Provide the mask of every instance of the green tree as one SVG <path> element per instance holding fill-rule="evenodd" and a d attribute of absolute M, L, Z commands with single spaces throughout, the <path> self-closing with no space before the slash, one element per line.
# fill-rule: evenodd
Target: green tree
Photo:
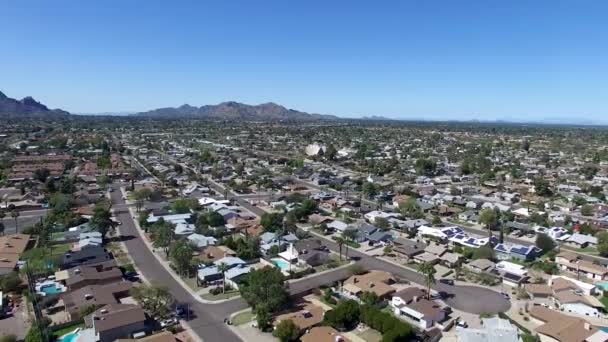
<path fill-rule="evenodd" d="M 582 206 L 580 210 L 581 214 L 581 215 L 586 216 L 593 216 L 593 208 L 591 205 L 587 204 L 586 204 Z"/>
<path fill-rule="evenodd" d="M 360 309 L 359 305 L 356 301 L 352 300 L 347 300 L 340 302 L 336 308 L 330 311 L 326 312 L 324 319 L 326 323 L 330 325 L 339 330 L 343 330 L 352 328 L 359 322 Z"/>
<path fill-rule="evenodd" d="M 0 288 L 5 294 L 8 293 L 15 291 L 18 289 L 22 282 L 22 281 L 17 272 L 11 272 L 11 273 L 1 276 L 0 277 Z"/>
<path fill-rule="evenodd" d="M 374 292 L 368 291 L 364 291 L 360 296 L 360 298 L 363 304 L 370 305 L 375 305 L 380 303 L 381 301 L 377 294 Z"/>
<path fill-rule="evenodd" d="M 263 303 L 261 303 L 253 310 L 255 310 L 258 327 L 261 331 L 266 331 L 270 328 L 271 322 L 271 314 L 267 304 Z"/>
<path fill-rule="evenodd" d="M 278 213 L 266 213 L 262 215 L 261 220 L 260 222 L 266 232 L 274 232 L 279 231 L 282 229 L 283 225 L 283 215 Z"/>
<path fill-rule="evenodd" d="M 297 341 L 300 335 L 300 329 L 291 319 L 287 319 L 281 321 L 275 328 L 273 332 L 273 336 L 277 338 L 282 342 L 286 342 Z"/>
<path fill-rule="evenodd" d="M 153 317 L 159 319 L 164 319 L 170 316 L 172 306 L 174 302 L 174 299 L 167 287 L 153 284 L 149 285 L 143 285 L 132 287 L 130 291 L 131 296 L 141 305 L 143 309 Z"/>
<path fill-rule="evenodd" d="M 383 230 L 388 230 L 390 226 L 389 223 L 389 222 L 386 218 L 382 217 L 376 217 L 374 220 L 374 225 L 379 228 Z"/>
<path fill-rule="evenodd" d="M 365 194 L 367 198 L 372 198 L 377 194 L 377 190 L 376 185 L 370 182 L 367 182 L 362 185 L 362 190 L 363 194 Z"/>
<path fill-rule="evenodd" d="M 283 275 L 279 269 L 274 267 L 264 267 L 264 268 L 252 271 L 245 277 L 244 281 L 240 284 L 239 289 L 242 296 L 252 308 L 256 309 L 259 304 L 264 304 L 270 313 L 276 312 L 284 307 L 288 302 L 289 296 L 287 286 Z"/>
<path fill-rule="evenodd" d="M 112 215 L 110 211 L 109 205 L 103 202 L 99 202 L 101 203 L 96 204 L 93 211 L 93 215 L 90 221 L 91 225 L 102 235 L 102 238 L 104 238 L 108 231 L 113 227 L 113 223 L 111 219 Z"/>
<path fill-rule="evenodd" d="M 178 240 L 172 244 L 171 249 L 169 254 L 172 262 L 179 274 L 189 273 L 194 251 L 195 249 L 191 242 L 187 240 Z"/>
<path fill-rule="evenodd" d="M 429 301 L 430 299 L 431 288 L 436 282 L 435 275 L 436 271 L 433 265 L 429 263 L 424 262 L 419 264 L 417 269 L 419 273 L 421 273 L 424 277 L 424 281 L 425 285 L 427 288 L 427 294 Z"/>
<path fill-rule="evenodd" d="M 442 221 L 440 217 L 436 215 L 434 216 L 433 217 L 433 218 L 431 222 L 434 225 L 438 225 L 442 224 Z"/>
<path fill-rule="evenodd" d="M 486 245 L 480 247 L 476 249 L 474 249 L 473 253 L 472 258 L 476 260 L 479 259 L 488 259 L 492 260 L 495 259 L 495 255 L 494 250 L 490 245 Z"/>
<path fill-rule="evenodd" d="M 415 163 L 415 168 L 417 175 L 431 176 L 435 173 L 437 166 L 436 162 L 434 160 L 422 158 L 419 158 Z"/>
<path fill-rule="evenodd" d="M 597 237 L 598 241 L 597 249 L 601 256 L 607 257 L 608 255 L 608 232 L 604 231 L 599 233 L 598 233 L 596 237 Z"/>
<path fill-rule="evenodd" d="M 153 240 L 153 246 L 156 248 L 162 248 L 165 252 L 168 257 L 169 255 L 169 248 L 174 238 L 174 228 L 172 224 L 163 220 L 161 218 L 152 226 Z"/>
<path fill-rule="evenodd" d="M 142 188 L 134 193 L 134 198 L 136 202 L 136 208 L 137 212 L 139 212 L 143 206 L 145 202 L 145 201 L 149 199 L 152 193 L 152 190 L 148 188 Z"/>
<path fill-rule="evenodd" d="M 219 227 L 224 225 L 224 219 L 222 215 L 217 212 L 212 211 L 208 213 L 207 217 L 207 221 L 210 227 Z"/>
<path fill-rule="evenodd" d="M 542 233 L 538 233 L 536 236 L 536 246 L 542 250 L 544 254 L 545 253 L 552 251 L 556 246 L 555 241 L 550 237 L 546 234 Z"/>

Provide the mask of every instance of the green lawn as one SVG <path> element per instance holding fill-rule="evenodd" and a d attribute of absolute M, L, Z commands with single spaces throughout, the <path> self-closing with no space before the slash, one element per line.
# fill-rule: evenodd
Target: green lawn
<path fill-rule="evenodd" d="M 53 332 L 53 336 L 56 338 L 58 338 L 66 334 L 71 332 L 77 328 L 80 328 L 84 326 L 84 323 L 76 323 L 78 324 L 71 325 L 60 329 Z"/>
<path fill-rule="evenodd" d="M 40 247 L 29 249 L 22 254 L 21 259 L 26 261 L 33 271 L 38 272 L 54 271 L 57 270 L 61 263 L 63 255 L 71 249 L 71 243 L 65 243 L 61 244 L 50 245 L 47 247 Z M 49 270 L 49 265 L 53 265 Z"/>
<path fill-rule="evenodd" d="M 585 248 L 580 248 L 574 249 L 577 251 L 575 252 L 583 253 L 591 255 L 597 255 L 599 254 L 596 248 L 594 247 L 587 247 Z"/>
<path fill-rule="evenodd" d="M 603 296 L 599 299 L 600 301 L 608 311 L 608 297 L 604 296 Z"/>
<path fill-rule="evenodd" d="M 255 316 L 252 312 L 253 311 L 249 310 L 238 314 L 233 317 L 232 322 L 235 326 L 242 325 L 252 321 L 253 320 Z"/>
<path fill-rule="evenodd" d="M 217 295 L 214 295 L 210 293 L 202 294 L 201 297 L 202 298 L 206 300 L 215 301 L 227 299 L 229 299 L 240 295 L 240 292 L 237 290 L 230 290 L 225 293 L 221 293 Z"/>

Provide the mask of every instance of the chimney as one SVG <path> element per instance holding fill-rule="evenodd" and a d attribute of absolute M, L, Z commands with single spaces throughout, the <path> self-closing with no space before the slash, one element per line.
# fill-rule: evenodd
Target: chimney
<path fill-rule="evenodd" d="M 355 277 L 354 279 L 353 277 L 353 283 L 357 283 L 358 281 L 359 280 Z"/>
<path fill-rule="evenodd" d="M 587 330 L 591 330 L 591 325 L 590 323 L 585 321 L 584 325 L 584 329 Z"/>

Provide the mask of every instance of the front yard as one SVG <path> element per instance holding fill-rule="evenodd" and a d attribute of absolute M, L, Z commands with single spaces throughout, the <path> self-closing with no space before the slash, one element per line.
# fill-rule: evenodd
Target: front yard
<path fill-rule="evenodd" d="M 228 299 L 236 297 L 240 295 L 240 292 L 237 290 L 228 290 L 224 293 L 220 293 L 216 295 L 215 295 L 211 293 L 206 293 L 201 295 L 201 298 L 206 299 L 204 300 L 216 301 Z"/>

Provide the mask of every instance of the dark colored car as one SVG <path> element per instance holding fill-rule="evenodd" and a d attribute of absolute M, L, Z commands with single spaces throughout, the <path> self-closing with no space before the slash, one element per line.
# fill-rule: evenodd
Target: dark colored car
<path fill-rule="evenodd" d="M 440 279 L 440 283 L 441 283 L 452 286 L 454 285 L 454 280 L 450 279 Z"/>

